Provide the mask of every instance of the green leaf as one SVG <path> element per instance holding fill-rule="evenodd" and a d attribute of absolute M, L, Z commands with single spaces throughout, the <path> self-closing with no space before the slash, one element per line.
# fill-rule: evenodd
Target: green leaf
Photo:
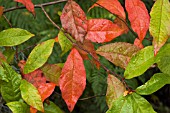
<path fill-rule="evenodd" d="M 149 30 L 151 34 L 153 36 L 153 40 L 154 50 L 156 54 L 159 50 L 165 43 L 170 35 L 170 29 L 169 31 L 170 27 L 170 5 L 169 0 L 157 0 L 153 6 L 150 14 L 151 15 L 150 26 Z"/>
<path fill-rule="evenodd" d="M 153 64 L 154 64 L 155 61 L 153 49 L 153 46 L 150 46 L 146 47 L 141 50 L 134 55 L 131 59 L 127 67 L 126 68 L 124 75 L 126 79 L 130 79 L 134 77 L 136 77 L 142 74 Z"/>
<path fill-rule="evenodd" d="M 149 95 L 155 92 L 161 88 L 166 84 L 170 84 L 170 75 L 162 73 L 156 73 L 158 74 L 154 74 L 149 81 L 148 81 L 143 85 L 139 86 L 136 90 L 136 94 L 137 93 L 141 95 Z"/>
<path fill-rule="evenodd" d="M 61 56 L 65 54 L 67 52 L 72 48 L 72 43 L 70 42 L 62 31 L 60 31 L 58 35 L 59 44 L 60 44 L 62 51 L 62 52 Z"/>
<path fill-rule="evenodd" d="M 6 76 L 4 68 L 0 65 L 0 80 L 2 80 L 8 82 L 9 82 L 7 75 Z"/>
<path fill-rule="evenodd" d="M 21 82 L 20 89 L 21 91 L 21 95 L 24 101 L 29 105 L 35 108 L 40 111 L 44 111 L 43 107 L 43 103 L 42 102 L 41 97 L 38 91 L 35 87 L 36 86 L 34 86 L 30 83 L 25 80 L 22 80 Z"/>
<path fill-rule="evenodd" d="M 30 113 L 29 108 L 29 106 L 25 103 L 17 101 L 12 102 L 8 103 L 7 104 L 7 105 L 11 110 L 13 113 Z"/>
<path fill-rule="evenodd" d="M 60 67 L 56 64 L 46 64 L 40 69 L 43 71 L 44 75 L 48 81 L 55 83 L 58 87 L 59 84 L 59 81 L 60 75 L 62 68 Z"/>
<path fill-rule="evenodd" d="M 7 60 L 7 63 L 11 63 L 13 61 L 15 53 L 15 52 L 16 51 L 11 48 L 6 48 L 6 49 L 3 53 Z"/>
<path fill-rule="evenodd" d="M 121 81 L 114 76 L 109 74 L 107 80 L 108 85 L 107 90 L 106 97 L 106 101 L 109 107 L 110 108 L 111 108 L 113 101 L 114 101 L 118 98 L 124 94 L 125 88 Z"/>
<path fill-rule="evenodd" d="M 125 97 L 121 97 L 115 101 L 113 102 L 112 106 L 113 107 L 106 112 L 107 113 L 156 113 L 153 109 L 150 103 L 145 99 L 139 95 L 135 93 L 131 93 L 133 94 L 128 95 Z"/>
<path fill-rule="evenodd" d="M 16 73 L 12 68 L 12 67 L 7 64 L 8 63 L 3 62 L 3 65 L 2 65 L 5 71 L 6 72 L 4 72 L 7 77 L 8 81 L 8 82 L 3 81 L 1 84 L 1 93 L 3 98 L 6 102 L 17 101 L 21 98 L 21 95 L 19 87 L 21 82 L 21 78 L 22 79 L 20 74 Z"/>
<path fill-rule="evenodd" d="M 117 66 L 124 68 L 126 68 L 126 66 L 127 66 L 130 59 L 136 52 L 140 50 L 138 47 L 132 44 L 124 42 L 117 42 L 115 43 L 107 44 L 98 48 L 96 52 L 100 55 L 103 56 L 111 62 Z"/>
<path fill-rule="evenodd" d="M 50 104 L 46 104 L 45 102 L 44 107 L 45 113 L 64 113 L 61 109 L 52 102 L 50 100 Z"/>
<path fill-rule="evenodd" d="M 24 73 L 26 74 L 31 72 L 42 66 L 48 59 L 49 56 L 51 55 L 53 48 L 55 40 L 53 39 L 49 39 L 51 40 L 48 40 L 39 44 L 33 49 L 28 58 L 25 66 L 24 67 Z"/>
<path fill-rule="evenodd" d="M 26 41 L 35 35 L 33 34 L 32 34 L 29 32 L 25 30 L 18 28 L 9 28 L 11 29 L 4 30 L 1 32 L 0 33 L 0 46 L 13 46 L 18 45 Z"/>

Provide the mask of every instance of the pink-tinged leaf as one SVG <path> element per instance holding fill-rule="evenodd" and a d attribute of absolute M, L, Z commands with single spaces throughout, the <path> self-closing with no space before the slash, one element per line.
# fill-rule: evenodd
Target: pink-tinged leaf
<path fill-rule="evenodd" d="M 106 19 L 92 19 L 88 20 L 88 31 L 86 37 L 86 39 L 91 40 L 93 42 L 103 43 L 104 42 L 108 42 L 120 35 L 122 34 L 124 30 L 119 27 L 119 26 L 115 24 L 111 21 Z"/>
<path fill-rule="evenodd" d="M 14 1 L 19 2 L 23 4 L 27 9 L 29 11 L 35 16 L 34 5 L 31 0 L 16 0 Z"/>
<path fill-rule="evenodd" d="M 124 19 L 125 21 L 126 18 L 125 13 L 123 8 L 118 0 L 99 0 L 92 6 L 91 6 L 89 10 L 95 7 L 96 6 L 101 6 L 109 11 L 114 14 Z"/>
<path fill-rule="evenodd" d="M 134 45 L 142 49 L 143 47 L 144 49 L 144 47 L 141 41 L 137 38 L 136 38 L 134 42 Z"/>
<path fill-rule="evenodd" d="M 62 14 L 60 18 L 62 25 L 62 26 L 67 32 L 68 33 L 78 41 L 83 42 L 85 36 L 87 31 L 87 23 L 86 16 L 84 12 L 81 8 L 76 2 L 72 0 L 68 0 L 68 1 L 65 6 L 62 12 Z"/>
<path fill-rule="evenodd" d="M 113 101 L 114 101 L 118 98 L 123 95 L 126 89 L 122 82 L 117 78 L 114 76 L 109 74 L 107 80 L 108 87 L 107 85 L 106 101 L 109 108 L 113 107 L 112 106 Z"/>
<path fill-rule="evenodd" d="M 3 13 L 4 7 L 0 6 L 0 17 L 1 17 Z"/>
<path fill-rule="evenodd" d="M 125 0 L 125 6 L 128 13 L 128 17 L 130 21 L 132 29 L 137 33 L 140 40 L 142 43 L 142 41 L 144 38 L 149 28 L 150 17 L 149 16 L 148 12 L 144 3 L 140 0 Z"/>
<path fill-rule="evenodd" d="M 66 61 L 62 70 L 59 82 L 59 86 L 61 90 L 62 93 L 62 97 L 65 101 L 67 105 L 70 112 L 74 109 L 75 104 L 76 104 L 78 99 L 82 94 L 85 88 L 86 84 L 86 73 L 82 58 L 78 52 L 75 48 L 73 48 L 70 53 Z"/>

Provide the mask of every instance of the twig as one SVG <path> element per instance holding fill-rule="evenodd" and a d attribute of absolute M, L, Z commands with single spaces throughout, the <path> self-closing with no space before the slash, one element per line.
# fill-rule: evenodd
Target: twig
<path fill-rule="evenodd" d="M 93 98 L 105 96 L 107 95 L 103 94 L 101 95 L 96 95 L 88 97 L 78 99 L 82 101 L 84 100 L 87 100 Z"/>
<path fill-rule="evenodd" d="M 59 0 L 57 1 L 50 2 L 39 4 L 34 5 L 34 8 L 41 8 L 42 5 L 43 7 L 55 4 L 67 1 L 68 0 Z M 23 6 L 15 6 L 17 7 L 8 8 L 10 9 L 6 9 L 2 12 L 5 14 L 5 13 L 19 9 L 25 9 L 27 7 Z"/>
<path fill-rule="evenodd" d="M 12 25 L 5 15 L 3 13 L 3 16 L 11 28 L 12 28 Z"/>

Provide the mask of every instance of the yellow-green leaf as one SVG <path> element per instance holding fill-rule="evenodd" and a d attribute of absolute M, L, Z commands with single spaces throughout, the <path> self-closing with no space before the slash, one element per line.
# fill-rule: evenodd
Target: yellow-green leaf
<path fill-rule="evenodd" d="M 26 62 L 26 65 L 24 67 L 24 73 L 26 74 L 31 72 L 42 66 L 48 59 L 52 52 L 55 40 L 53 39 L 49 39 L 51 40 L 48 40 L 44 42 L 41 42 L 43 43 L 37 45 L 32 51 L 29 56 Z"/>
<path fill-rule="evenodd" d="M 170 5 L 169 0 L 157 0 L 153 6 L 150 14 L 151 15 L 150 26 L 149 30 L 151 34 L 153 36 L 153 40 L 154 50 L 156 54 L 159 50 L 165 43 L 170 35 Z"/>
<path fill-rule="evenodd" d="M 25 80 L 22 80 L 21 83 L 20 87 L 21 93 L 21 95 L 24 101 L 29 105 L 35 108 L 40 111 L 44 111 L 42 99 L 41 101 L 41 97 L 38 91 L 35 86 L 34 86 L 30 83 Z"/>
<path fill-rule="evenodd" d="M 13 46 L 18 45 L 26 41 L 35 35 L 33 34 L 32 34 L 29 32 L 25 30 L 18 28 L 9 28 L 11 29 L 4 30 L 0 32 L 0 46 Z"/>

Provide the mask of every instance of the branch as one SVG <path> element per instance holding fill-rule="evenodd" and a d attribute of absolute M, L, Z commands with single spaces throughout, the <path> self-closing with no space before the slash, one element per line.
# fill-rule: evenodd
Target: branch
<path fill-rule="evenodd" d="M 88 97 L 78 99 L 82 101 L 84 100 L 87 100 L 93 98 L 105 96 L 107 95 L 103 94 L 101 95 L 96 95 Z"/>
<path fill-rule="evenodd" d="M 66 2 L 68 0 L 60 0 L 56 1 L 50 2 L 39 4 L 34 5 L 34 8 L 41 8 L 43 5 L 43 7 L 55 4 L 63 2 Z M 5 13 L 19 9 L 25 9 L 27 7 L 23 6 L 15 6 L 17 7 L 8 8 L 10 9 L 6 9 L 2 12 L 5 14 Z"/>
<path fill-rule="evenodd" d="M 102 67 L 102 68 L 106 70 L 108 74 L 109 73 L 112 74 L 120 79 L 128 90 L 131 90 L 125 81 L 125 78 L 121 76 L 110 70 L 96 58 L 92 53 L 85 49 L 81 46 L 76 43 L 72 40 L 70 38 L 68 34 L 63 30 L 52 20 L 43 7 L 44 6 L 41 6 L 42 10 L 46 16 L 49 20 L 57 29 L 62 31 L 70 42 L 75 46 L 89 54 L 89 55 L 93 57 L 93 59 L 97 61 Z"/>
<path fill-rule="evenodd" d="M 3 13 L 3 16 L 11 28 L 12 28 L 12 25 L 5 15 Z"/>

